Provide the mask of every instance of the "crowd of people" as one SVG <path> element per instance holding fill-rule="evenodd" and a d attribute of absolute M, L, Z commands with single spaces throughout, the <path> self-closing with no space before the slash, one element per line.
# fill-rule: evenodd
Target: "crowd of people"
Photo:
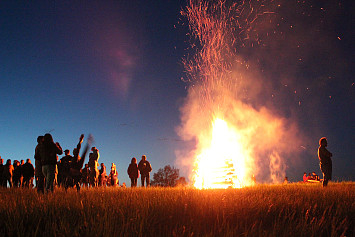
<path fill-rule="evenodd" d="M 55 186 L 62 187 L 66 189 L 71 188 L 75 188 L 79 191 L 83 187 L 103 187 L 108 186 L 119 187 L 119 182 L 116 166 L 113 162 L 108 175 L 104 163 L 99 164 L 99 160 L 100 156 L 99 151 L 96 147 L 91 147 L 88 161 L 85 165 L 85 157 L 89 150 L 93 138 L 89 136 L 88 141 L 80 156 L 84 135 L 82 134 L 79 138 L 78 144 L 73 150 L 71 155 L 68 149 L 64 150 L 64 156 L 59 159 L 58 155 L 63 155 L 63 150 L 59 143 L 54 141 L 52 135 L 48 133 L 37 138 L 37 144 L 34 157 L 35 161 L 35 166 L 33 166 L 30 159 L 27 159 L 26 164 L 23 160 L 20 162 L 15 159 L 12 165 L 11 158 L 7 160 L 6 164 L 3 164 L 3 160 L 0 156 L 0 185 L 3 187 L 22 187 L 33 188 L 35 185 L 38 193 L 53 192 Z M 151 165 L 144 154 L 141 161 L 137 164 L 137 159 L 133 157 L 128 167 L 127 172 L 131 182 L 131 187 L 137 187 L 137 181 L 140 175 L 142 187 L 150 185 L 150 173 L 152 169 Z M 126 187 L 124 182 L 120 187 Z"/>
<path fill-rule="evenodd" d="M 32 164 L 30 159 L 27 159 L 25 164 L 24 160 L 18 161 L 19 160 L 14 160 L 12 165 L 12 163 L 11 159 L 8 159 L 4 165 L 4 161 L 0 156 L 0 186 L 4 187 L 8 187 L 7 186 L 8 183 L 10 187 L 26 187 L 28 188 L 33 187 L 34 172 L 34 168 Z"/>
<path fill-rule="evenodd" d="M 318 175 L 314 172 L 308 174 L 308 176 L 306 172 L 304 172 L 303 178 L 303 182 L 320 182 L 322 181 Z"/>
<path fill-rule="evenodd" d="M 63 151 L 59 143 L 54 141 L 51 135 L 48 133 L 37 138 L 38 143 L 35 149 L 35 168 L 32 164 L 30 159 L 20 161 L 16 160 L 12 163 L 10 158 L 3 164 L 4 160 L 0 157 L 0 187 L 19 187 L 34 188 L 33 180 L 36 180 L 36 188 L 39 193 L 49 192 L 53 192 L 55 186 L 63 187 L 66 189 L 74 187 L 79 191 L 81 187 L 90 187 L 119 186 L 118 174 L 116 166 L 113 162 L 108 176 L 104 162 L 99 165 L 99 160 L 100 156 L 99 151 L 96 147 L 91 147 L 88 162 L 84 165 L 86 155 L 92 142 L 92 137 L 90 136 L 81 156 L 80 155 L 81 147 L 84 137 L 83 133 L 80 137 L 78 144 L 73 150 L 73 155 L 70 154 L 70 150 L 66 149 L 63 156 L 60 160 L 57 155 L 62 155 Z M 326 138 L 322 137 L 319 141 L 318 155 L 320 163 L 320 168 L 323 174 L 323 179 L 320 179 L 318 175 L 314 172 L 308 174 L 304 171 L 303 182 L 322 182 L 323 187 L 326 187 L 332 176 L 332 154 L 326 148 L 328 144 Z M 137 182 L 140 175 L 141 177 L 141 187 L 150 186 L 150 173 L 152 169 L 151 165 L 144 154 L 141 160 L 137 165 L 137 159 L 133 157 L 128 167 L 127 172 L 131 182 L 131 187 L 137 187 Z M 289 182 L 287 177 L 285 177 L 284 184 Z M 125 188 L 125 182 L 121 185 Z M 255 183 L 254 175 L 253 179 Z"/>

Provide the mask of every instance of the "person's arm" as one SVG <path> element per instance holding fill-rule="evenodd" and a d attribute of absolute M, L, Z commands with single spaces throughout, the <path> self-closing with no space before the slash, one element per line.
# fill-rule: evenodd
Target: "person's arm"
<path fill-rule="evenodd" d="M 330 152 L 325 148 L 324 151 L 325 155 L 329 158 L 332 157 L 332 153 Z"/>
<path fill-rule="evenodd" d="M 56 154 L 61 155 L 62 155 L 63 152 L 61 147 L 59 143 L 57 142 L 55 143 L 56 147 Z"/>
<path fill-rule="evenodd" d="M 79 165 L 80 169 L 82 169 L 85 159 L 87 153 L 89 149 L 89 145 L 90 147 L 92 142 L 93 142 L 93 138 L 91 134 L 90 134 L 88 138 L 88 140 L 86 146 L 85 146 L 83 154 L 82 153 L 81 160 L 79 162 L 78 167 Z M 81 148 L 81 144 L 83 141 L 84 135 L 82 134 L 80 138 L 79 144 L 80 142 L 80 146 Z M 78 153 L 79 155 L 79 150 Z"/>
<path fill-rule="evenodd" d="M 77 145 L 77 155 L 81 154 L 80 153 L 81 145 L 83 141 L 84 137 L 84 133 L 83 135 L 82 133 L 79 139 L 79 141 Z"/>
<path fill-rule="evenodd" d="M 35 155 L 34 156 L 35 160 L 41 160 L 39 149 L 40 149 L 39 146 L 41 145 L 37 145 L 35 149 Z"/>

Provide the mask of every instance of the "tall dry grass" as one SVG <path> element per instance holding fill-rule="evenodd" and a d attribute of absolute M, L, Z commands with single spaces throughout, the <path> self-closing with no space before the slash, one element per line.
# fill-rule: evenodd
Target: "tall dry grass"
<path fill-rule="evenodd" d="M 14 189 L 0 189 L 0 236 L 7 236 L 308 236 L 354 236 L 355 188 L 354 182 L 347 183 L 333 183 L 324 189 L 319 185 L 315 184 L 263 185 L 240 189 L 216 190 L 202 190 L 179 188 L 155 188 L 117 189 L 111 188 L 82 190 L 79 194 L 74 190 L 65 191 L 58 188 L 53 194 L 39 195 L 34 190 Z"/>

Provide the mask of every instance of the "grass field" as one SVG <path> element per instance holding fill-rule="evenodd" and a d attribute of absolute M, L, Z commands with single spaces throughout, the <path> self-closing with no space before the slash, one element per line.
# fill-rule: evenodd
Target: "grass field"
<path fill-rule="evenodd" d="M 240 189 L 216 190 L 200 190 L 185 188 L 156 188 L 117 189 L 110 188 L 84 189 L 79 194 L 74 190 L 65 191 L 58 188 L 53 194 L 39 195 L 34 190 L 14 189 L 0 189 L 0 236 L 308 236 L 351 236 L 355 234 L 354 228 L 355 210 L 355 182 L 332 183 L 324 190 L 321 185 L 315 184 L 263 185 Z"/>

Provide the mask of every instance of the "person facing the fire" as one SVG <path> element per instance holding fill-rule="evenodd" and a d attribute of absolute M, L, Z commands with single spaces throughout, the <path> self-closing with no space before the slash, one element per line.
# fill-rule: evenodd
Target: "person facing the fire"
<path fill-rule="evenodd" d="M 323 174 L 323 187 L 326 187 L 328 183 L 332 176 L 332 161 L 331 159 L 332 155 L 333 154 L 326 149 L 327 145 L 327 141 L 326 137 L 322 137 L 319 141 L 318 155 L 320 163 L 320 168 Z"/>
<path fill-rule="evenodd" d="M 146 183 L 147 188 L 150 184 L 150 173 L 152 170 L 151 164 L 146 160 L 146 156 L 144 155 L 143 155 L 141 160 L 138 165 L 138 168 L 140 172 L 141 176 L 141 182 L 143 188 L 144 186 L 145 181 Z"/>
<path fill-rule="evenodd" d="M 61 155 L 63 152 L 61 147 L 59 143 L 58 142 L 54 142 L 52 137 L 51 134 L 47 133 L 48 134 L 45 134 L 42 146 L 40 149 L 40 154 L 42 167 L 42 171 L 45 178 L 45 187 L 48 193 L 49 192 L 53 192 L 54 188 L 54 184 L 56 168 L 58 157 L 57 155 Z"/>

